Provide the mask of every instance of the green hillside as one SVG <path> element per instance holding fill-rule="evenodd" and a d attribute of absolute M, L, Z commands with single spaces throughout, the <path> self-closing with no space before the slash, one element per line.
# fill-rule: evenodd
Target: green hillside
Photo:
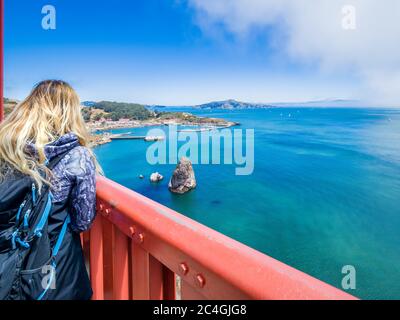
<path fill-rule="evenodd" d="M 143 105 L 131 103 L 127 103 L 104 101 L 100 101 L 102 102 L 97 102 L 91 107 L 89 109 L 93 108 L 102 110 L 109 115 L 110 118 L 115 121 L 124 118 L 134 120 L 145 120 L 150 118 L 155 115 L 143 106 Z"/>

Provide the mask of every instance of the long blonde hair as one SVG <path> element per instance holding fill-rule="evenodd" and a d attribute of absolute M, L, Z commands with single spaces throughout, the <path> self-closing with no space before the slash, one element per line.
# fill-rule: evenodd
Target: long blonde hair
<path fill-rule="evenodd" d="M 86 128 L 81 112 L 81 108 L 79 98 L 73 88 L 67 82 L 56 80 L 47 80 L 41 82 L 35 86 L 29 96 L 14 108 L 14 109 L 0 125 L 0 165 L 2 170 L 0 170 L 0 179 L 2 180 L 6 174 L 4 168 L 10 168 L 24 174 L 31 176 L 40 188 L 44 183 L 50 184 L 48 176 L 50 172 L 46 169 L 45 164 L 46 158 L 44 149 L 45 145 L 68 133 L 74 133 L 78 138 L 80 145 L 88 147 L 91 153 L 99 173 L 101 169 L 97 162 L 95 157 L 89 147 L 90 140 L 90 136 Z M 35 144 L 36 155 L 29 154 L 26 147 L 28 142 Z M 41 173 L 46 172 L 45 177 Z"/>

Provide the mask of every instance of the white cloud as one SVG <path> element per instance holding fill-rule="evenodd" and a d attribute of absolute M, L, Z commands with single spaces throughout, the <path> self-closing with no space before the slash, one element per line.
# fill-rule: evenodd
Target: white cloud
<path fill-rule="evenodd" d="M 211 30 L 221 24 L 224 29 L 240 38 L 244 38 L 250 35 L 255 29 L 273 27 L 275 37 L 280 38 L 280 50 L 299 62 L 316 61 L 322 69 L 338 72 L 352 72 L 362 79 L 365 90 L 365 97 L 373 101 L 387 104 L 400 105 L 400 1 L 396 0 L 378 1 L 374 0 L 225 0 L 189 0 L 190 4 L 196 9 L 199 23 L 206 30 Z M 356 15 L 356 30 L 345 30 L 341 24 L 344 17 L 342 10 L 345 5 L 354 6 Z"/>

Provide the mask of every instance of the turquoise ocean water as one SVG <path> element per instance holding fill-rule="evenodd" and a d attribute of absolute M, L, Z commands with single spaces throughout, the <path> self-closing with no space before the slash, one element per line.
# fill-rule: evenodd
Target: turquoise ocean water
<path fill-rule="evenodd" d="M 146 160 L 146 151 L 150 143 L 138 140 L 120 141 L 97 147 L 95 151 L 108 177 L 128 187 L 250 246 L 337 287 L 341 286 L 343 265 L 353 265 L 356 270 L 356 289 L 348 292 L 362 298 L 400 298 L 400 110 L 392 109 L 281 108 L 261 110 L 213 111 L 196 111 L 201 115 L 225 118 L 242 123 L 240 129 L 255 129 L 255 168 L 253 174 L 248 176 L 235 176 L 235 165 L 194 165 L 198 188 L 183 196 L 171 194 L 166 187 L 175 165 L 149 165 Z M 160 184 L 151 184 L 147 178 L 153 171 L 158 171 L 166 177 Z M 146 134 L 150 128 L 113 130 L 140 135 Z M 142 181 L 138 177 L 141 173 L 147 177 Z"/>

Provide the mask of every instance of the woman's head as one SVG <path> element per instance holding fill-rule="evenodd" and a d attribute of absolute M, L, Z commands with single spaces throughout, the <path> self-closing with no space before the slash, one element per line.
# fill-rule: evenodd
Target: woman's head
<path fill-rule="evenodd" d="M 75 91 L 68 83 L 58 80 L 47 80 L 41 82 L 35 86 L 29 96 L 18 105 L 0 125 L 0 159 L 2 166 L 7 165 L 25 174 L 32 176 L 38 184 L 46 181 L 41 178 L 39 172 L 44 169 L 45 155 L 44 150 L 44 146 L 65 134 L 72 132 L 77 136 L 81 145 L 88 146 L 89 142 L 89 134 L 87 130 L 82 116 L 79 98 Z M 26 144 L 29 142 L 34 143 L 36 148 L 37 154 L 35 158 L 26 153 Z"/>

